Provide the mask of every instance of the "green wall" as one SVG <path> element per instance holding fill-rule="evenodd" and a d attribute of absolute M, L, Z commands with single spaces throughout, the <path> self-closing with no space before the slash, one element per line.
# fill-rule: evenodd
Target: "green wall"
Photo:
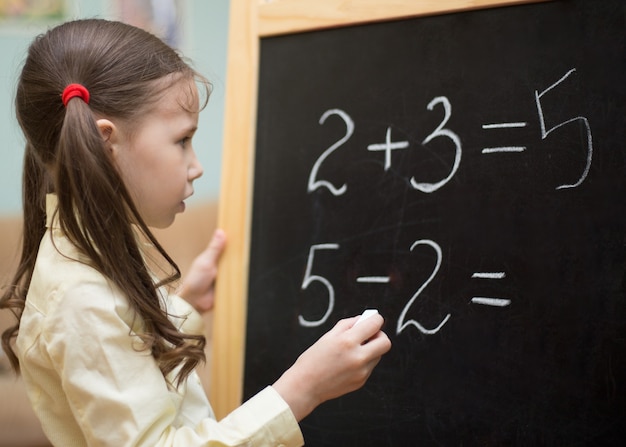
<path fill-rule="evenodd" d="M 223 122 L 223 106 L 225 83 L 228 16 L 229 0 L 182 0 L 184 37 L 182 47 L 183 54 L 192 60 L 194 67 L 210 79 L 214 87 L 209 105 L 200 116 L 199 129 L 194 140 L 194 146 L 205 171 L 204 176 L 195 182 L 195 195 L 192 201 L 217 199 L 219 192 Z M 23 150 L 23 140 L 16 122 L 13 107 L 13 98 L 17 76 L 27 48 L 33 38 L 55 24 L 52 23 L 13 23 L 0 21 L 0 202 L 0 214 L 5 215 L 21 213 L 21 169 Z M 109 1 L 73 0 L 69 2 L 69 19 L 75 18 L 94 17 L 112 18 L 113 9 Z"/>

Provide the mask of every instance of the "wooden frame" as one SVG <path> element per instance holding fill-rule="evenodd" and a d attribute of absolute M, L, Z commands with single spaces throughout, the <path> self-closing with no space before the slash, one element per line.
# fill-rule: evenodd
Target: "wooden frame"
<path fill-rule="evenodd" d="M 228 245 L 220 264 L 214 323 L 213 352 L 210 393 L 211 401 L 219 420 L 242 403 L 242 394 L 245 346 L 248 266 L 249 262 L 250 231 L 256 119 L 257 77 L 259 62 L 259 42 L 261 37 L 370 22 L 516 4 L 536 2 L 544 0 L 402 0 L 238 0 L 231 0 L 225 114 L 224 142 L 221 191 L 219 205 L 218 226 L 227 232 Z"/>

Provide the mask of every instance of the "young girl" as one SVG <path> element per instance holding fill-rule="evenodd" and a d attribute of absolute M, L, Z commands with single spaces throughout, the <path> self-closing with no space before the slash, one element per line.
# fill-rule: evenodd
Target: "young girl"
<path fill-rule="evenodd" d="M 168 227 L 193 193 L 192 182 L 203 173 L 191 143 L 204 102 L 198 86 L 208 95 L 209 84 L 157 37 L 129 25 L 101 20 L 81 20 L 60 25 L 32 42 L 17 87 L 16 112 L 26 140 L 23 177 L 24 231 L 22 257 L 11 287 L 2 294 L 0 307 L 11 309 L 19 321 L 3 334 L 3 346 L 17 372 L 21 371 L 33 406 L 51 443 L 58 446 L 296 446 L 304 443 L 297 423 L 319 404 L 363 386 L 378 360 L 390 347 L 390 341 L 380 329 L 384 320 L 377 315 L 354 327 L 355 318 L 343 320 L 304 353 L 273 385 L 266 388 L 220 422 L 216 422 L 194 369 L 204 359 L 200 312 L 210 309 L 217 262 L 226 240 L 218 230 L 206 250 L 195 260 L 177 295 L 166 292 L 180 278 L 179 270 L 148 229 Z"/>

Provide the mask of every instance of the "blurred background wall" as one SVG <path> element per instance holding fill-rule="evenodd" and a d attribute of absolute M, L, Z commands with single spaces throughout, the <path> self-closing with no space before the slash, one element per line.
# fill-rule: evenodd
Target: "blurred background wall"
<path fill-rule="evenodd" d="M 21 169 L 24 143 L 13 112 L 13 99 L 17 78 L 28 46 L 34 37 L 61 22 L 73 19 L 97 17 L 125 21 L 150 30 L 181 51 L 192 63 L 195 68 L 211 80 L 214 90 L 207 108 L 200 114 L 199 129 L 194 138 L 194 147 L 204 168 L 204 175 L 194 183 L 195 194 L 189 201 L 187 210 L 169 229 L 156 232 L 157 237 L 180 266 L 183 276 L 194 256 L 203 249 L 215 228 L 220 179 L 229 0 L 0 0 L 0 287 L 6 285 L 13 271 L 18 256 L 21 230 Z M 28 403 L 23 385 L 8 369 L 7 361 L 0 350 L 0 447 L 44 446 L 48 444 Z M 208 392 L 211 357 L 211 314 L 205 316 L 207 343 L 207 363 L 199 372 Z M 0 331 L 13 322 L 9 312 L 0 312 Z"/>
<path fill-rule="evenodd" d="M 214 90 L 207 109 L 201 114 L 199 130 L 194 140 L 195 146 L 205 170 L 204 177 L 197 182 L 196 194 L 193 200 L 197 202 L 218 197 L 223 121 L 222 117 L 225 77 L 227 29 L 228 25 L 228 0 L 67 0 L 58 2 L 65 5 L 66 12 L 59 18 L 37 18 L 11 17 L 1 11 L 19 11 L 19 4 L 55 4 L 53 0 L 0 0 L 0 139 L 0 214 L 18 213 L 21 209 L 20 192 L 21 164 L 23 145 L 13 110 L 13 98 L 17 76 L 27 48 L 33 37 L 59 22 L 70 18 L 95 17 L 119 19 L 121 15 L 136 20 L 143 20 L 139 15 L 133 14 L 129 5 L 142 5 L 173 4 L 178 12 L 177 22 L 179 31 L 176 45 L 193 62 L 195 67 L 213 82 Z M 155 10 L 160 8 L 151 6 Z"/>

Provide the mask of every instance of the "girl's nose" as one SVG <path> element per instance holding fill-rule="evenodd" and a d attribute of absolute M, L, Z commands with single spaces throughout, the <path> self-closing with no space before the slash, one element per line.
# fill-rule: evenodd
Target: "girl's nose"
<path fill-rule="evenodd" d="M 204 172 L 203 168 L 196 155 L 194 150 L 192 157 L 191 163 L 188 170 L 188 176 L 190 181 L 192 181 L 202 176 L 203 172 Z"/>

